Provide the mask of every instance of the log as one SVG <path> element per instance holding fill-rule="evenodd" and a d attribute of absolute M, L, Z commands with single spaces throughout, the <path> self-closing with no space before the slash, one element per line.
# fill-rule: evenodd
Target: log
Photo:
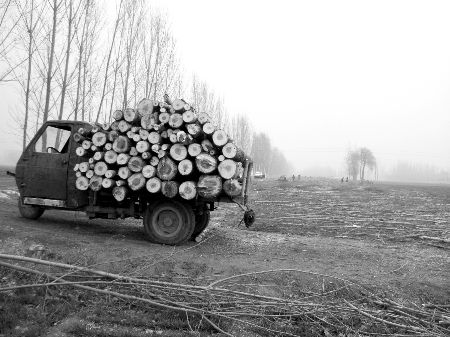
<path fill-rule="evenodd" d="M 120 167 L 118 171 L 118 175 L 120 178 L 125 180 L 131 176 L 131 172 L 129 168 L 126 166 L 122 166 L 124 167 Z"/>
<path fill-rule="evenodd" d="M 104 150 L 108 150 L 106 151 L 111 150 L 112 150 L 112 143 L 106 143 L 104 147 Z"/>
<path fill-rule="evenodd" d="M 151 153 L 147 151 L 148 152 L 144 152 L 141 154 L 141 158 L 145 160 L 149 160 L 151 157 Z"/>
<path fill-rule="evenodd" d="M 91 128 L 89 127 L 85 127 L 87 128 L 80 127 L 82 128 L 79 128 L 77 132 L 81 135 L 87 137 L 85 136 L 89 136 L 91 133 Z"/>
<path fill-rule="evenodd" d="M 216 130 L 213 124 L 209 122 L 206 122 L 208 123 L 203 124 L 203 132 L 208 135 L 212 135 L 215 131 Z"/>
<path fill-rule="evenodd" d="M 81 147 L 77 147 L 75 151 L 77 155 L 78 156 L 82 157 L 86 155 L 87 155 L 87 149 L 86 151 L 83 147 L 79 146 Z"/>
<path fill-rule="evenodd" d="M 113 118 L 117 121 L 119 121 L 123 119 L 123 114 L 122 110 L 115 110 L 112 115 Z"/>
<path fill-rule="evenodd" d="M 88 179 L 90 179 L 94 176 L 94 172 L 93 169 L 89 169 L 86 173 L 87 174 L 85 174 Z"/>
<path fill-rule="evenodd" d="M 139 133 L 139 130 L 142 128 L 139 126 L 132 126 L 130 130 L 134 133 Z"/>
<path fill-rule="evenodd" d="M 151 147 L 151 151 L 155 153 L 159 153 L 160 147 L 160 145 L 158 144 L 153 144 Z"/>
<path fill-rule="evenodd" d="M 167 152 L 164 150 L 160 149 L 158 152 L 158 155 L 157 155 L 160 159 L 165 157 L 166 155 L 167 157 Z"/>
<path fill-rule="evenodd" d="M 102 186 L 104 189 L 108 189 L 112 187 L 114 184 L 114 180 L 113 180 L 109 178 L 104 178 L 102 181 Z"/>
<path fill-rule="evenodd" d="M 218 156 L 218 160 L 221 162 L 225 160 L 225 156 L 222 154 Z"/>
<path fill-rule="evenodd" d="M 86 138 L 78 132 L 73 135 L 73 139 L 76 143 L 80 143 L 81 144 Z"/>
<path fill-rule="evenodd" d="M 180 161 L 186 158 L 187 156 L 187 150 L 185 146 L 181 144 L 174 144 L 170 149 L 170 155 L 174 160 L 179 161 Z"/>
<path fill-rule="evenodd" d="M 143 115 L 141 119 L 141 124 L 142 128 L 146 130 L 150 130 L 153 129 L 154 125 L 157 124 L 158 118 L 157 114 L 149 113 L 147 113 Z"/>
<path fill-rule="evenodd" d="M 174 144 L 178 142 L 178 141 L 177 137 L 175 133 L 173 133 L 169 135 L 169 139 L 171 143 L 175 143 Z"/>
<path fill-rule="evenodd" d="M 135 173 L 129 177 L 127 181 L 130 189 L 133 191 L 137 191 L 141 189 L 145 186 L 146 182 L 146 180 L 142 173 Z"/>
<path fill-rule="evenodd" d="M 178 163 L 178 171 L 181 175 L 186 176 L 192 173 L 193 171 L 194 166 L 191 160 L 187 159 L 184 159 Z"/>
<path fill-rule="evenodd" d="M 111 124 L 109 123 L 103 123 L 101 126 L 102 130 L 105 131 L 110 131 L 111 129 Z"/>
<path fill-rule="evenodd" d="M 151 100 L 147 98 L 144 98 L 138 103 L 137 108 L 138 113 L 142 116 L 145 114 L 150 114 L 153 112 L 154 106 L 154 102 Z"/>
<path fill-rule="evenodd" d="M 149 131 L 143 128 L 142 127 L 139 131 L 139 133 L 141 140 L 147 140 L 149 135 Z"/>
<path fill-rule="evenodd" d="M 188 145 L 193 142 L 193 137 L 189 134 L 183 131 L 178 131 L 176 135 L 177 137 L 177 141 L 182 144 L 184 145 Z"/>
<path fill-rule="evenodd" d="M 202 141 L 201 144 L 203 151 L 208 152 L 214 149 L 214 145 L 212 143 L 209 139 L 206 139 Z"/>
<path fill-rule="evenodd" d="M 158 165 L 160 160 L 158 156 L 154 156 L 152 157 L 151 157 L 150 161 L 150 165 L 155 166 L 157 166 Z"/>
<path fill-rule="evenodd" d="M 73 169 L 73 171 L 77 172 L 79 169 L 79 163 L 75 164 L 75 165 Z"/>
<path fill-rule="evenodd" d="M 144 160 L 140 157 L 131 157 L 129 161 L 128 162 L 128 167 L 132 172 L 137 173 L 142 171 L 142 169 L 145 165 L 145 164 Z M 132 190 L 134 189 L 132 188 L 131 188 Z"/>
<path fill-rule="evenodd" d="M 94 146 L 100 147 L 104 146 L 107 141 L 107 135 L 105 132 L 101 131 L 94 133 L 92 137 L 92 142 Z"/>
<path fill-rule="evenodd" d="M 171 145 L 167 144 L 162 144 L 161 147 L 162 150 L 166 151 L 170 149 Z"/>
<path fill-rule="evenodd" d="M 170 118 L 170 114 L 166 112 L 163 112 L 159 114 L 159 120 L 162 124 L 166 124 L 169 123 Z"/>
<path fill-rule="evenodd" d="M 89 187 L 89 179 L 84 176 L 81 176 L 76 179 L 76 188 L 79 190 L 84 191 L 88 189 Z"/>
<path fill-rule="evenodd" d="M 182 116 L 185 123 L 192 123 L 196 122 L 197 118 L 196 114 L 191 110 L 187 110 L 189 111 L 185 111 Z"/>
<path fill-rule="evenodd" d="M 93 153 L 94 152 L 98 151 L 98 147 L 94 145 L 93 146 L 92 144 L 90 149 Z"/>
<path fill-rule="evenodd" d="M 129 152 L 130 156 L 135 156 L 139 155 L 139 153 L 136 148 L 137 147 L 131 147 Z"/>
<path fill-rule="evenodd" d="M 126 186 L 127 184 L 126 180 L 119 179 L 121 180 L 116 180 L 116 186 Z"/>
<path fill-rule="evenodd" d="M 221 192 L 222 190 L 222 180 L 220 176 L 214 175 L 202 175 L 199 179 L 197 186 L 197 189 L 199 196 L 209 199 L 217 197 Z"/>
<path fill-rule="evenodd" d="M 117 130 L 113 130 L 108 133 L 108 141 L 110 142 L 114 142 L 114 140 L 116 140 L 119 136 L 120 135 L 118 131 Z"/>
<path fill-rule="evenodd" d="M 181 114 L 175 113 L 171 115 L 170 116 L 169 121 L 169 125 L 173 128 L 178 128 L 182 126 L 183 124 L 183 119 Z"/>
<path fill-rule="evenodd" d="M 147 165 L 142 168 L 142 175 L 146 178 L 148 179 L 154 177 L 156 173 L 156 170 L 154 166 L 150 165 Z"/>
<path fill-rule="evenodd" d="M 94 167 L 94 171 L 95 175 L 100 176 L 104 176 L 104 175 L 108 169 L 108 167 L 106 163 L 102 161 L 100 161 L 96 163 Z"/>
<path fill-rule="evenodd" d="M 161 181 L 160 179 L 156 177 L 152 177 L 147 181 L 146 186 L 147 191 L 151 193 L 156 193 L 160 192 L 161 188 Z"/>
<path fill-rule="evenodd" d="M 237 165 L 235 161 L 230 159 L 226 159 L 218 164 L 218 171 L 220 176 L 225 179 L 231 179 L 236 177 L 237 175 Z"/>
<path fill-rule="evenodd" d="M 182 183 L 181 183 L 179 187 L 179 194 L 182 198 L 186 200 L 190 200 L 194 199 L 197 195 L 197 190 L 195 182 L 191 181 L 186 181 Z"/>
<path fill-rule="evenodd" d="M 138 121 L 140 117 L 139 113 L 134 109 L 130 108 L 126 108 L 123 112 L 123 119 L 129 123 L 134 123 Z"/>
<path fill-rule="evenodd" d="M 183 112 L 185 109 L 186 102 L 182 99 L 175 99 L 172 103 L 172 105 L 173 109 L 177 112 Z"/>
<path fill-rule="evenodd" d="M 150 132 L 148 136 L 148 141 L 152 144 L 159 144 L 161 141 L 161 137 L 159 133 L 154 131 L 152 132 Z"/>
<path fill-rule="evenodd" d="M 88 159 L 88 163 L 93 165 L 95 161 L 94 158 L 92 158 L 92 157 Z"/>
<path fill-rule="evenodd" d="M 193 143 L 188 146 L 188 153 L 191 157 L 195 157 L 199 155 L 202 151 L 202 148 L 200 144 L 196 143 Z"/>
<path fill-rule="evenodd" d="M 117 162 L 117 158 L 118 156 L 116 152 L 112 150 L 109 150 L 105 152 L 104 158 L 105 162 L 109 164 L 113 164 Z"/>
<path fill-rule="evenodd" d="M 132 138 L 134 142 L 139 142 L 141 139 L 141 137 L 139 133 L 135 133 Z"/>
<path fill-rule="evenodd" d="M 202 128 L 199 124 L 193 123 L 195 124 L 188 124 L 187 123 L 186 128 L 188 132 L 192 137 L 196 138 L 202 135 Z"/>
<path fill-rule="evenodd" d="M 104 156 L 104 152 L 98 151 L 94 153 L 93 158 L 95 161 L 99 161 L 103 160 Z"/>
<path fill-rule="evenodd" d="M 237 161 L 241 161 L 245 160 L 245 155 L 242 150 L 240 150 L 234 143 L 228 142 L 222 149 L 222 153 L 225 157 L 229 159 L 233 159 Z"/>
<path fill-rule="evenodd" d="M 118 129 L 121 133 L 125 133 L 131 129 L 131 124 L 124 120 L 121 120 L 118 125 Z"/>
<path fill-rule="evenodd" d="M 209 174 L 216 170 L 217 166 L 217 159 L 212 156 L 206 153 L 202 153 L 197 156 L 195 160 L 197 169 L 202 173 Z"/>
<path fill-rule="evenodd" d="M 168 134 L 166 130 L 162 131 L 160 134 L 161 138 L 166 139 L 168 138 Z"/>
<path fill-rule="evenodd" d="M 120 135 L 113 143 L 113 150 L 118 153 L 124 153 L 129 151 L 130 147 L 130 141 L 128 137 Z"/>
<path fill-rule="evenodd" d="M 118 121 L 113 121 L 110 126 L 111 131 L 117 131 L 119 128 L 118 129 L 119 123 Z"/>
<path fill-rule="evenodd" d="M 173 160 L 167 157 L 162 157 L 164 158 L 161 158 L 157 166 L 157 176 L 162 180 L 172 180 L 176 175 L 178 171 L 177 166 Z"/>
<path fill-rule="evenodd" d="M 78 178 L 82 176 L 82 173 L 78 171 L 75 173 L 76 178 L 77 177 Z"/>
<path fill-rule="evenodd" d="M 221 129 L 214 131 L 212 138 L 213 143 L 218 147 L 223 147 L 228 142 L 228 138 L 227 133 L 223 130 L 219 130 Z"/>
<path fill-rule="evenodd" d="M 117 186 L 113 188 L 112 194 L 115 199 L 119 202 L 120 202 L 124 201 L 128 193 L 128 189 L 124 186 Z"/>
<path fill-rule="evenodd" d="M 83 162 L 79 163 L 79 168 L 78 168 L 80 172 L 84 173 L 88 171 L 89 169 L 89 163 L 87 162 Z"/>
<path fill-rule="evenodd" d="M 131 157 L 129 154 L 125 153 L 120 153 L 119 155 L 118 153 L 117 159 L 116 161 L 118 165 L 127 165 L 127 164 Z"/>
<path fill-rule="evenodd" d="M 237 179 L 228 179 L 230 180 L 226 180 L 223 184 L 223 189 L 226 194 L 231 197 L 233 197 L 241 195 L 242 191 L 242 186 Z"/>
<path fill-rule="evenodd" d="M 161 185 L 161 191 L 163 195 L 169 198 L 174 198 L 177 194 L 178 196 L 179 183 L 175 181 L 163 181 Z"/>
<path fill-rule="evenodd" d="M 136 150 L 140 153 L 148 152 L 150 149 L 150 144 L 149 142 L 145 140 L 140 140 L 142 141 L 137 142 L 136 146 Z"/>
<path fill-rule="evenodd" d="M 105 173 L 105 178 L 109 178 L 110 179 L 115 177 L 117 173 L 117 171 L 115 170 L 107 170 Z"/>
<path fill-rule="evenodd" d="M 204 124 L 208 122 L 209 122 L 209 118 L 208 114 L 207 114 L 203 112 L 198 114 L 198 118 L 197 118 L 199 123 L 203 125 Z"/>
<path fill-rule="evenodd" d="M 100 176 L 94 175 L 89 181 L 89 186 L 92 191 L 98 191 L 101 189 L 102 185 L 102 180 L 103 180 Z"/>
<path fill-rule="evenodd" d="M 90 140 L 86 139 L 82 142 L 82 148 L 86 150 L 90 150 L 91 146 L 92 146 L 92 142 Z"/>
<path fill-rule="evenodd" d="M 126 136 L 130 139 L 134 139 L 133 138 L 135 134 L 132 130 L 131 132 L 131 128 L 130 130 L 126 132 Z"/>

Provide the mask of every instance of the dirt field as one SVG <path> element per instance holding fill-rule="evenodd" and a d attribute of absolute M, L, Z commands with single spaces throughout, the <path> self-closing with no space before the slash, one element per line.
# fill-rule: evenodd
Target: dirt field
<path fill-rule="evenodd" d="M 150 277 L 168 277 L 172 280 L 188 280 L 197 284 L 204 284 L 236 274 L 275 269 L 296 269 L 341 277 L 400 301 L 410 301 L 418 304 L 431 303 L 446 305 L 450 304 L 450 244 L 439 239 L 450 239 L 450 186 L 376 184 L 364 186 L 328 180 L 306 180 L 291 182 L 263 181 L 254 182 L 251 187 L 251 204 L 258 217 L 252 228 L 246 229 L 240 222 L 242 214 L 237 205 L 221 204 L 213 214 L 209 228 L 202 242 L 173 247 L 152 244 L 146 241 L 139 221 L 88 220 L 82 213 L 48 211 L 37 221 L 30 221 L 19 217 L 16 205 L 17 192 L 12 178 L 1 176 L 0 181 L 0 253 L 32 256 L 85 266 L 90 266 L 111 272 Z M 138 336 L 145 335 L 184 336 L 188 330 L 185 322 L 174 325 L 164 325 L 155 311 L 150 321 L 134 311 L 128 315 L 125 309 L 120 312 L 120 317 L 110 321 L 98 314 L 99 304 L 85 299 L 68 297 L 58 302 L 54 293 L 0 293 L 0 336 L 113 336 Z M 25 277 L 0 267 L 0 286 L 23 283 Z M 110 317 L 118 315 L 110 301 L 101 302 Z M 212 330 L 202 329 L 191 335 L 212 335 Z M 13 317 L 7 313 L 15 310 L 17 314 Z M 319 335 L 329 336 L 329 332 L 322 331 Z M 140 321 L 130 327 L 131 322 Z M 109 330 L 114 325 L 114 333 Z M 40 247 L 37 253 L 34 247 Z"/>

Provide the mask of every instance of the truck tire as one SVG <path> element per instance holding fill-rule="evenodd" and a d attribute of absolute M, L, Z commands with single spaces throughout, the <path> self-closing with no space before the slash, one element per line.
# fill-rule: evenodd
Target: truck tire
<path fill-rule="evenodd" d="M 208 210 L 204 210 L 202 214 L 195 214 L 195 228 L 193 233 L 191 237 L 192 240 L 196 240 L 194 239 L 203 232 L 209 223 L 210 219 L 210 211 Z"/>
<path fill-rule="evenodd" d="M 152 208 L 147 207 L 143 218 L 145 232 L 150 241 L 161 244 L 174 245 L 179 245 L 185 242 L 191 237 L 195 227 L 195 217 L 191 206 L 174 200 L 160 202 Z"/>
<path fill-rule="evenodd" d="M 22 217 L 35 220 L 39 218 L 44 212 L 44 209 L 40 207 L 31 205 L 27 205 L 23 204 L 23 200 L 20 196 L 18 202 L 18 204 L 19 212 Z"/>

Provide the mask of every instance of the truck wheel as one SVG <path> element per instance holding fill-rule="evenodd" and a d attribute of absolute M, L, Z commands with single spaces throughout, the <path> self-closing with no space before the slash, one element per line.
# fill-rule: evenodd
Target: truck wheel
<path fill-rule="evenodd" d="M 18 204 L 19 212 L 22 217 L 29 219 L 33 219 L 33 220 L 37 219 L 44 213 L 44 209 L 40 207 L 36 206 L 23 204 L 23 200 L 20 196 L 18 202 Z"/>
<path fill-rule="evenodd" d="M 204 231 L 208 224 L 210 220 L 210 211 L 208 210 L 204 210 L 202 214 L 195 214 L 195 228 L 191 238 L 193 240 Z"/>
<path fill-rule="evenodd" d="M 191 237 L 195 227 L 195 217 L 191 206 L 175 201 L 166 201 L 158 204 L 153 208 L 148 207 L 144 215 L 144 227 L 146 234 L 151 241 L 156 243 L 172 245 L 178 245 L 183 243 Z"/>

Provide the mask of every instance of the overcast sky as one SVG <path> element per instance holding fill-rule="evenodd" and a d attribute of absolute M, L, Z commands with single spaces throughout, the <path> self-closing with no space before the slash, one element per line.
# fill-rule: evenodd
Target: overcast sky
<path fill-rule="evenodd" d="M 427 164 L 450 169 L 450 1 L 242 1 L 159 0 L 151 3 L 166 13 L 176 39 L 180 58 L 187 74 L 196 74 L 222 96 L 229 112 L 247 114 L 256 129 L 268 133 L 276 146 L 283 149 L 286 155 L 300 170 L 313 166 L 330 166 L 337 169 L 342 168 L 345 152 L 349 147 L 366 146 L 373 151 L 382 170 L 387 170 L 398 161 Z M 2 107 L 0 112 L 8 122 L 0 125 L 0 147 L 5 150 L 8 137 L 6 125 L 14 124 L 7 116 L 8 110 Z M 2 151 L 0 160 L 5 161 L 15 155 Z M 3 100 L 12 106 L 1 87 Z"/>

